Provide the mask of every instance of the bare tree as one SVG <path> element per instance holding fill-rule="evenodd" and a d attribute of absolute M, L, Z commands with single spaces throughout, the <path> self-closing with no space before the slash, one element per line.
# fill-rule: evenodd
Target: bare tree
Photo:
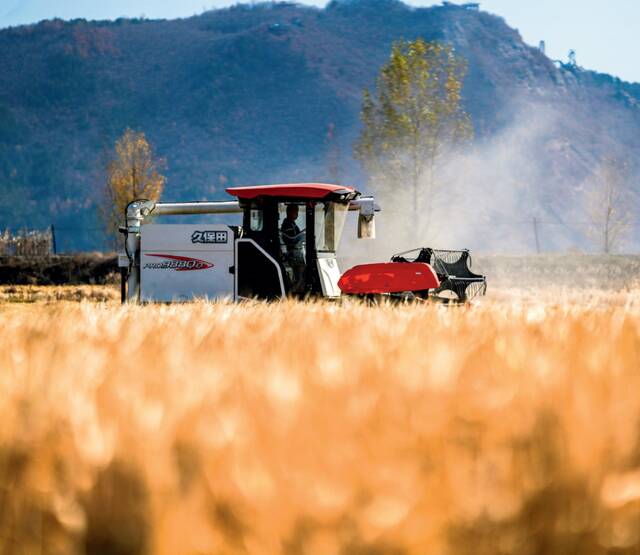
<path fill-rule="evenodd" d="M 631 229 L 632 213 L 628 168 L 626 164 L 611 156 L 607 156 L 602 161 L 599 168 L 595 171 L 586 194 L 586 208 L 591 227 L 590 234 L 598 247 L 604 254 L 610 254 L 616 251 Z"/>

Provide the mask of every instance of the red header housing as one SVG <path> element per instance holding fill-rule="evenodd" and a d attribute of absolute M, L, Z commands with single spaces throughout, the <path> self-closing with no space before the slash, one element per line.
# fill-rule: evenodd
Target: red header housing
<path fill-rule="evenodd" d="M 378 294 L 424 291 L 437 288 L 441 285 L 437 276 L 430 265 L 423 263 L 375 263 L 357 266 L 345 272 L 339 280 L 338 285 L 343 293 L 355 295 Z"/>
<path fill-rule="evenodd" d="M 273 197 L 312 199 L 322 199 L 333 193 L 350 193 L 352 194 L 356 192 L 354 188 L 345 186 L 320 183 L 298 183 L 296 184 L 260 185 L 256 186 L 236 187 L 226 189 L 227 193 L 240 199 L 247 200 L 263 196 Z"/>

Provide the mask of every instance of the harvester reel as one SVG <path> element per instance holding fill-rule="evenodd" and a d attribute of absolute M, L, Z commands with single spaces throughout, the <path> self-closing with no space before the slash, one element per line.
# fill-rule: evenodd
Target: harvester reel
<path fill-rule="evenodd" d="M 441 250 L 429 248 L 422 248 L 401 253 L 392 257 L 392 262 L 401 263 L 420 262 L 428 264 L 432 267 L 440 281 L 440 287 L 431 291 L 430 299 L 445 303 L 463 304 L 486 294 L 487 285 L 485 276 L 473 273 L 470 268 L 472 261 L 468 250 Z"/>

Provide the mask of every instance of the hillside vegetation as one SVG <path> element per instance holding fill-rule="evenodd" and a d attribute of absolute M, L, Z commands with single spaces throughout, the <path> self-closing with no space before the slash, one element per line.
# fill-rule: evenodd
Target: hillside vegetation
<path fill-rule="evenodd" d="M 468 61 L 469 68 L 463 100 L 476 128 L 476 157 L 455 169 L 468 168 L 447 206 L 447 218 L 469 219 L 469 212 L 476 216 L 486 239 L 498 243 L 504 235 L 488 227 L 486 222 L 514 211 L 537 211 L 552 224 L 579 219 L 579 186 L 604 154 L 613 153 L 631 161 L 640 144 L 640 86 L 568 66 L 559 67 L 537 50 L 524 44 L 518 32 L 495 15 L 454 7 L 411 8 L 394 0 L 333 1 L 323 10 L 286 3 L 236 6 L 177 21 L 119 20 L 114 22 L 52 21 L 0 31 L 0 225 L 4 227 L 45 227 L 54 221 L 66 249 L 103 246 L 94 209 L 100 198 L 105 153 L 126 127 L 144 131 L 168 164 L 166 200 L 222 199 L 225 185 L 330 179 L 326 153 L 339 149 L 339 180 L 366 186 L 350 151 L 358 131 L 361 94 L 387 58 L 392 40 L 422 37 L 451 43 Z M 548 233 L 547 248 L 585 245 L 582 230 L 559 227 Z M 458 239 L 469 247 L 478 233 L 473 232 Z M 459 201 L 470 196 L 475 200 L 467 207 Z M 333 139 L 327 140 L 329 126 L 333 125 Z"/>

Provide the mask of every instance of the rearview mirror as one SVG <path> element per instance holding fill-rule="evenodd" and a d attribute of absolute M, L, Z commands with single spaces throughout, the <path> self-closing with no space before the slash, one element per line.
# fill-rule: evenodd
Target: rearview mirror
<path fill-rule="evenodd" d="M 375 222 L 373 214 L 367 215 L 359 214 L 358 221 L 358 239 L 375 239 Z"/>

